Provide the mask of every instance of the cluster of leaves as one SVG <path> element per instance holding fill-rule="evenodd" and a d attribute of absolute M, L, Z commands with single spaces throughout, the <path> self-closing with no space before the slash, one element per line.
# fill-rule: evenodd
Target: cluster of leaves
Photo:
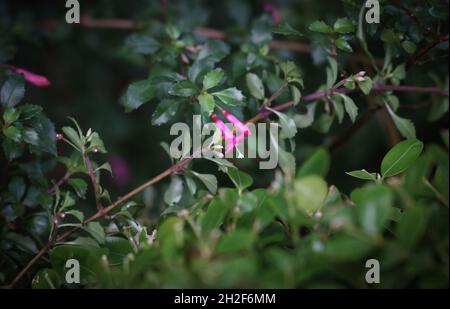
<path fill-rule="evenodd" d="M 85 160 L 89 160 L 87 155 L 98 152 L 107 153 L 99 134 L 90 130 L 84 135 L 74 119 L 76 130 L 71 127 L 63 127 L 64 135 L 56 134 L 53 123 L 44 115 L 40 106 L 28 104 L 20 104 L 25 94 L 24 77 L 5 70 L 0 89 L 2 118 L 0 122 L 2 130 L 2 152 L 5 164 L 2 173 L 2 184 L 5 188 L 0 195 L 2 225 L 1 250 L 0 260 L 1 268 L 16 273 L 26 263 L 30 256 L 37 253 L 40 248 L 53 241 L 60 230 L 69 227 L 82 228 L 99 240 L 104 230 L 98 222 L 91 222 L 84 225 L 84 213 L 75 207 L 78 200 L 86 197 L 88 185 L 81 175 L 89 175 L 89 170 Z M 110 201 L 108 191 L 100 188 L 100 170 L 112 171 L 108 163 L 98 166 L 95 162 L 91 162 L 99 199 Z M 66 168 L 65 174 L 58 183 L 51 184 L 46 175 L 58 162 Z M 56 141 L 58 136 L 74 148 L 74 152 L 69 157 L 57 156 Z M 1 273 L 0 280 L 5 284 L 5 274 Z M 65 189 L 59 186 L 67 182 Z"/>
<path fill-rule="evenodd" d="M 214 172 L 202 173 L 195 159 L 173 171 L 160 199 L 165 208 L 156 222 L 148 222 L 140 198 L 114 203 L 101 181 L 101 171 L 111 171 L 109 164 L 96 164 L 91 157 L 107 152 L 98 132 L 82 130 L 75 120 L 58 135 L 40 107 L 18 103 L 24 98 L 24 78 L 5 69 L 1 73 L 1 140 L 6 164 L 1 185 L 0 214 L 3 224 L 0 236 L 0 284 L 7 284 L 40 248 L 48 249 L 48 254 L 29 271 L 27 285 L 36 288 L 73 287 L 65 281 L 67 259 L 77 259 L 81 266 L 81 287 L 277 287 L 367 287 L 365 261 L 376 258 L 381 264 L 381 287 L 442 287 L 448 285 L 448 157 L 448 131 L 442 131 L 442 142 L 425 145 L 417 139 L 416 127 L 411 120 L 401 117 L 400 98 L 390 91 L 372 91 L 378 86 L 399 86 L 406 78 L 407 57 L 416 52 L 416 46 L 428 41 L 411 29 L 403 35 L 409 16 L 394 6 L 386 6 L 382 13 L 386 20 L 382 27 L 364 23 L 365 8 L 357 1 L 347 0 L 348 16 L 325 21 L 314 21 L 304 28 L 311 34 L 313 56 L 322 66 L 324 80 L 317 86 L 319 97 L 300 106 L 308 80 L 300 65 L 273 50 L 275 35 L 291 41 L 304 35 L 286 22 L 275 25 L 268 14 L 249 20 L 236 21 L 244 30 L 226 40 L 207 39 L 195 33 L 195 21 L 202 17 L 197 8 L 183 9 L 183 18 L 168 18 L 168 22 L 150 21 L 126 37 L 121 53 L 127 60 L 150 69 L 149 77 L 129 84 L 120 100 L 127 113 L 155 102 L 151 121 L 154 126 L 168 125 L 181 119 L 192 125 L 192 115 L 200 114 L 206 122 L 215 111 L 224 108 L 242 119 L 270 110 L 269 121 L 281 127 L 280 139 L 268 137 L 280 158 L 269 188 L 256 188 L 251 171 L 244 172 L 240 160 L 230 161 L 217 157 L 207 158 L 230 179 L 231 188 L 221 183 Z M 371 99 L 369 104 L 384 110 L 404 140 L 391 149 L 381 161 L 379 171 L 355 170 L 341 177 L 355 177 L 365 182 L 348 194 L 337 184 L 328 184 L 327 177 L 332 163 L 330 151 L 320 145 L 298 166 L 296 156 L 299 133 L 312 131 L 328 135 L 334 126 L 342 125 L 347 117 L 353 124 L 366 108 L 360 97 Z M 432 97 L 428 120 L 435 123 L 448 114 L 448 97 L 437 94 Z M 348 73 L 347 61 L 358 47 L 369 65 L 359 72 Z M 52 185 L 44 175 L 56 165 L 65 167 L 64 177 Z M 385 57 L 381 65 L 369 50 L 368 37 L 382 46 Z M 56 137 L 72 151 L 69 156 L 57 156 Z M 91 209 L 82 209 L 79 205 L 90 189 L 92 193 Z M 432 21 L 444 19 L 435 8 L 427 13 Z M 439 87 L 448 87 L 441 77 L 434 76 L 433 83 Z M 278 110 L 275 106 L 290 101 L 290 109 Z M 74 229 L 78 231 L 63 239 L 59 236 Z M 217 153 L 215 138 L 208 151 Z M 426 15 L 425 5 L 417 12 Z M 229 1 L 237 6 L 240 1 Z"/>
<path fill-rule="evenodd" d="M 268 189 L 249 190 L 253 179 L 247 175 L 236 181 L 236 188 L 223 188 L 213 197 L 206 191 L 198 191 L 195 204 L 181 197 L 177 207 L 171 205 L 151 234 L 142 227 L 127 239 L 118 230 L 111 232 L 99 243 L 83 237 L 56 247 L 50 254 L 51 269 L 42 269 L 35 281 L 35 287 L 60 286 L 66 272 L 65 261 L 72 257 L 80 261 L 82 284 L 86 286 L 106 287 L 164 287 L 168 288 L 191 287 L 261 287 L 268 288 L 291 287 L 366 287 L 364 261 L 374 257 L 382 262 L 382 287 L 437 287 L 445 285 L 447 280 L 445 249 L 448 244 L 448 234 L 444 222 L 448 216 L 448 208 L 442 207 L 438 195 L 448 202 L 448 181 L 443 174 L 448 167 L 448 150 L 433 144 L 422 154 L 423 144 L 416 140 L 407 140 L 391 150 L 384 158 L 381 167 L 384 178 L 356 189 L 348 197 L 333 186 L 329 187 L 324 179 L 328 171 L 330 158 L 328 151 L 321 147 L 309 157 L 299 169 L 293 182 L 285 182 L 282 177 Z M 428 246 L 424 234 L 440 239 L 432 251 Z M 177 191 L 171 194 L 188 195 L 193 193 Z M 396 176 L 407 170 L 400 179 Z"/>

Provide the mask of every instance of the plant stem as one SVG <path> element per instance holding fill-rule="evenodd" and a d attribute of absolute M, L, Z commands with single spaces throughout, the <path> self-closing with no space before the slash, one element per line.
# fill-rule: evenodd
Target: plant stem
<path fill-rule="evenodd" d="M 71 177 L 72 173 L 68 171 L 66 171 L 66 172 L 62 178 L 56 183 L 55 182 L 54 186 L 47 191 L 50 194 L 56 193 L 54 192 Z"/>

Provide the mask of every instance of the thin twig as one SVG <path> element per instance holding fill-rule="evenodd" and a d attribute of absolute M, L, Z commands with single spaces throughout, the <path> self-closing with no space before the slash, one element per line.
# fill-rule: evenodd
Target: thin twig
<path fill-rule="evenodd" d="M 437 38 L 433 41 L 415 53 L 411 55 L 407 62 L 406 66 L 406 70 L 408 70 L 422 58 L 430 51 L 438 45 L 444 42 L 448 42 L 449 40 L 449 35 L 448 35 Z"/>
<path fill-rule="evenodd" d="M 56 190 L 70 178 L 72 174 L 70 171 L 66 171 L 66 172 L 62 178 L 56 183 L 55 182 L 54 186 L 47 191 L 50 194 L 52 194 L 56 192 Z"/>

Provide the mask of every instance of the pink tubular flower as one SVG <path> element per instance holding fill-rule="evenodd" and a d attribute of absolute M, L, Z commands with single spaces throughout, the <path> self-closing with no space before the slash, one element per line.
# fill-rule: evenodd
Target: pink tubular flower
<path fill-rule="evenodd" d="M 46 87 L 51 85 L 51 83 L 45 76 L 39 75 L 37 74 L 21 68 L 17 68 L 10 65 L 10 69 L 14 72 L 18 74 L 22 74 L 27 82 L 34 85 L 38 87 Z"/>
<path fill-rule="evenodd" d="M 230 153 L 234 149 L 236 145 L 244 141 L 245 140 L 245 136 L 246 135 L 242 134 L 235 138 L 233 138 L 233 140 L 229 143 L 228 143 L 226 148 L 225 153 L 226 154 Z"/>
<path fill-rule="evenodd" d="M 225 110 L 222 110 L 222 113 L 236 128 L 238 130 L 244 135 L 251 135 L 250 129 L 243 123 L 233 115 L 229 113 Z"/>
<path fill-rule="evenodd" d="M 234 135 L 233 133 L 222 120 L 217 117 L 218 116 L 214 114 L 211 116 L 215 123 L 217 125 L 228 144 L 229 142 L 234 140 Z"/>
<path fill-rule="evenodd" d="M 266 1 L 264 4 L 264 11 L 270 13 L 272 16 L 274 23 L 277 24 L 281 22 L 281 18 L 278 10 L 275 6 L 271 1 Z"/>

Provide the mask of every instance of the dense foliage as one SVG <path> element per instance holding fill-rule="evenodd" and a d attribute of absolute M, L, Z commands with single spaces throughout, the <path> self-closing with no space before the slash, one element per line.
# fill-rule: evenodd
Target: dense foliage
<path fill-rule="evenodd" d="M 64 20 L 66 7 L 51 3 L 36 10 L 25 1 L 5 1 L 0 4 L 0 223 L 0 286 L 51 288 L 95 287 L 99 288 L 240 287 L 331 288 L 448 287 L 449 259 L 448 1 L 380 1 L 380 24 L 367 24 L 364 1 L 171 1 L 95 1 L 81 4 L 81 25 L 67 25 Z M 168 134 L 171 123 L 182 121 L 193 127 L 192 115 L 201 115 L 204 122 L 225 109 L 244 122 L 277 123 L 282 132 L 276 146 L 280 158 L 276 170 L 260 170 L 256 159 L 198 158 L 187 156 L 177 161 L 165 152 L 174 138 Z M 81 266 L 81 284 L 70 284 L 65 281 L 68 259 L 77 259 Z M 380 284 L 366 283 L 367 260 L 378 259 L 381 267 Z M 216 138 L 204 151 L 219 151 Z M 25 69 L 46 74 L 50 81 Z"/>

